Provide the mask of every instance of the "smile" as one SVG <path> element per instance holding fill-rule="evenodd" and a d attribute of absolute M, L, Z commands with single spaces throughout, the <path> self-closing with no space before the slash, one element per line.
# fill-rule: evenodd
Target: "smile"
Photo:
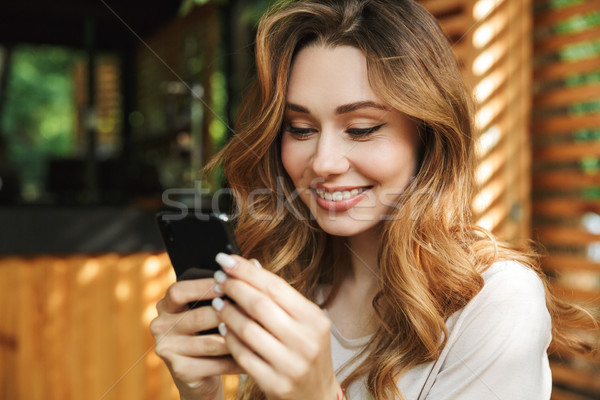
<path fill-rule="evenodd" d="M 373 186 L 366 186 L 364 187 L 357 187 L 353 188 L 349 187 L 345 187 L 333 188 L 328 190 L 322 187 L 311 188 L 315 196 L 316 203 L 320 208 L 329 212 L 341 212 L 348 211 L 360 202 L 367 194 L 372 187 Z"/>
<path fill-rule="evenodd" d="M 341 201 L 349 199 L 367 190 L 369 187 L 365 187 L 361 188 L 356 188 L 351 190 L 337 191 L 332 191 L 334 192 L 324 190 L 319 188 L 315 189 L 315 192 L 319 198 L 329 201 Z"/>

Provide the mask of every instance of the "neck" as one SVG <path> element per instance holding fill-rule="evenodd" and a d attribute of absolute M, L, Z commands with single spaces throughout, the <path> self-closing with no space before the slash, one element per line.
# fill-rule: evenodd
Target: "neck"
<path fill-rule="evenodd" d="M 351 266 L 341 284 L 339 291 L 327 309 L 334 324 L 346 338 L 359 338 L 377 331 L 377 324 L 372 305 L 372 301 L 380 287 L 377 258 L 380 237 L 376 229 L 348 238 L 346 243 L 349 248 L 351 262 Z"/>
<path fill-rule="evenodd" d="M 348 243 L 351 259 L 351 268 L 347 278 L 350 283 L 367 288 L 374 288 L 378 286 L 379 272 L 378 259 L 378 251 L 380 243 L 379 229 L 376 227 L 358 235 L 348 238 Z"/>

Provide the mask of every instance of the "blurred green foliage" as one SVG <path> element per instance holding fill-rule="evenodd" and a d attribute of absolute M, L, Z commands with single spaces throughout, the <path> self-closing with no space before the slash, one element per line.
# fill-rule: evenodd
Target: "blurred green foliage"
<path fill-rule="evenodd" d="M 582 115 L 596 113 L 600 112 L 600 98 L 591 101 L 583 102 L 571 103 L 568 108 L 570 114 L 575 115 Z"/>
<path fill-rule="evenodd" d="M 6 157 L 19 169 L 24 198 L 34 201 L 43 189 L 44 171 L 44 163 L 47 158 L 65 156 L 73 152 L 75 147 L 75 130 L 76 126 L 73 88 L 72 67 L 80 55 L 75 51 L 57 47 L 20 46 L 13 49 L 5 104 L 0 123 L 0 128 L 10 150 Z"/>
<path fill-rule="evenodd" d="M 256 25 L 262 15 L 270 5 L 282 0 L 244 0 L 240 3 L 243 5 L 243 11 L 241 17 L 241 21 L 252 25 Z M 211 3 L 219 5 L 227 5 L 234 2 L 230 0 L 183 0 L 179 8 L 179 14 L 183 16 L 188 14 L 193 8 L 204 5 L 208 3 Z"/>
<path fill-rule="evenodd" d="M 572 6 L 574 5 L 581 4 L 585 2 L 585 0 L 551 0 L 550 3 L 551 7 L 555 9 L 559 9 Z"/>
<path fill-rule="evenodd" d="M 561 34 L 566 35 L 580 32 L 600 26 L 600 11 L 595 11 L 585 14 L 579 14 L 572 17 L 564 21 L 559 22 L 554 28 L 554 32 Z"/>
<path fill-rule="evenodd" d="M 598 129 L 582 129 L 577 131 L 574 136 L 576 141 L 581 142 L 585 142 L 600 141 L 600 128 Z"/>
<path fill-rule="evenodd" d="M 590 41 L 582 42 L 563 47 L 560 51 L 559 54 L 561 58 L 566 61 L 576 61 L 600 56 L 600 39 L 595 41 Z"/>
<path fill-rule="evenodd" d="M 565 80 L 566 85 L 571 86 L 578 86 L 590 84 L 595 84 L 600 83 L 600 70 L 582 74 L 577 74 L 566 77 Z"/>

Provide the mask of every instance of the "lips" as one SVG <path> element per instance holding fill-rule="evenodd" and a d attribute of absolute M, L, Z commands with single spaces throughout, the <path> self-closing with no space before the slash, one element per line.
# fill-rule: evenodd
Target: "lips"
<path fill-rule="evenodd" d="M 371 186 L 365 186 L 363 187 L 341 187 L 329 188 L 321 187 L 311 188 L 315 196 L 317 204 L 322 208 L 328 211 L 333 211 L 338 212 L 345 211 L 353 207 L 364 198 Z"/>

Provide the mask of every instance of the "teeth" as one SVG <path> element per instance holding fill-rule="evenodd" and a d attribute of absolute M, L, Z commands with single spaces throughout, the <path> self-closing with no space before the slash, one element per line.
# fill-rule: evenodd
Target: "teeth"
<path fill-rule="evenodd" d="M 339 201 L 348 199 L 357 195 L 365 191 L 367 188 L 361 188 L 357 189 L 353 189 L 350 191 L 339 191 L 331 192 L 325 191 L 321 189 L 316 189 L 317 195 L 322 198 L 329 201 Z"/>

